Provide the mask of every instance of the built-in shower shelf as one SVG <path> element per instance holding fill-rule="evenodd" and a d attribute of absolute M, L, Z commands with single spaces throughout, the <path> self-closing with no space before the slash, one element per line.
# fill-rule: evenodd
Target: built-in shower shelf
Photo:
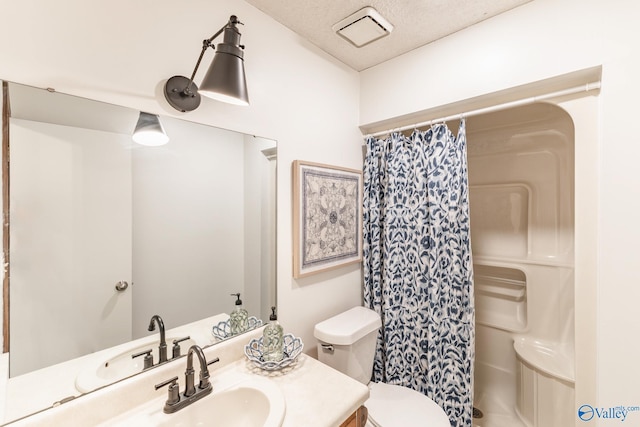
<path fill-rule="evenodd" d="M 527 426 L 562 427 L 575 425 L 575 393 L 574 356 L 573 347 L 567 343 L 557 343 L 547 342 L 528 336 L 523 336 L 515 339 L 514 346 L 516 353 L 516 372 L 517 388 L 516 413 Z"/>
<path fill-rule="evenodd" d="M 488 256 L 473 253 L 474 261 L 474 265 L 494 265 L 498 264 L 515 266 L 522 265 L 547 266 L 550 267 L 573 268 L 574 266 L 572 260 L 565 257 L 538 257 L 528 256 L 526 257 Z"/>
<path fill-rule="evenodd" d="M 476 323 L 482 325 L 510 332 L 522 333 L 526 330 L 527 326 L 526 318 L 521 314 L 515 314 L 517 315 L 510 314 L 492 313 L 485 310 L 476 310 Z"/>
<path fill-rule="evenodd" d="M 511 268 L 483 265 L 474 265 L 474 281 L 476 292 L 486 294 L 494 297 L 507 299 L 517 301 L 522 301 L 526 295 L 526 278 L 524 274 L 521 270 Z"/>
<path fill-rule="evenodd" d="M 526 295 L 526 290 L 523 283 L 509 283 L 509 281 L 500 281 L 494 279 L 493 283 L 480 282 L 475 284 L 476 288 L 476 292 L 483 293 L 489 295 L 511 299 L 517 301 L 523 300 Z"/>
<path fill-rule="evenodd" d="M 574 354 L 572 347 L 566 344 L 546 342 L 528 337 L 520 337 L 514 341 L 514 348 L 518 357 L 536 369 L 558 379 L 572 384 L 575 380 Z"/>
<path fill-rule="evenodd" d="M 474 275 L 476 318 L 477 323 L 512 332 L 523 332 L 527 326 L 526 287 L 526 276 L 522 270 L 501 266 L 476 264 L 474 266 Z"/>

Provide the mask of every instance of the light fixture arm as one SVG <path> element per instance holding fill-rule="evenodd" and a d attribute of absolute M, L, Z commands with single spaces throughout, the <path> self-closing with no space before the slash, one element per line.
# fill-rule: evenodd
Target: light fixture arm
<path fill-rule="evenodd" d="M 241 35 L 237 27 L 238 24 L 242 24 L 235 15 L 231 15 L 227 23 L 209 39 L 203 40 L 201 51 L 190 78 L 177 75 L 167 80 L 164 87 L 165 98 L 172 107 L 182 112 L 195 110 L 201 103 L 201 94 L 220 101 L 238 105 L 248 105 L 248 100 L 243 61 L 244 45 L 240 44 Z M 206 51 L 210 47 L 216 51 L 210 67 L 203 79 L 200 90 L 195 83 L 194 79 Z M 224 32 L 224 40 L 214 48 L 213 41 Z"/>
<path fill-rule="evenodd" d="M 203 46 L 200 54 L 194 69 L 190 78 L 189 82 L 183 91 L 185 95 L 191 94 L 191 87 L 196 74 L 199 68 L 201 62 L 207 49 L 210 47 L 215 50 L 215 48 L 212 42 L 219 36 L 222 34 L 225 29 L 229 27 L 235 29 L 237 24 L 244 25 L 238 19 L 236 15 L 231 15 L 227 24 L 226 24 L 211 37 L 208 39 L 203 40 L 202 44 Z M 245 46 L 240 45 L 241 49 Z"/>

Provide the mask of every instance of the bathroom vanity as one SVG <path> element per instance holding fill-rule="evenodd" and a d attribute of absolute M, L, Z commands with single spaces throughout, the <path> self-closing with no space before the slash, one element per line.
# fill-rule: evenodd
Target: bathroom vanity
<path fill-rule="evenodd" d="M 151 349 L 157 353 L 158 335 L 153 335 L 128 342 L 81 357 L 35 371 L 13 378 L 4 385 L 6 392 L 4 412 L 0 419 L 0 423 L 5 423 L 54 405 L 56 401 L 75 399 L 82 394 L 108 385 L 113 382 L 143 371 L 142 359 L 132 359 L 131 355 L 142 349 Z M 170 345 L 176 338 L 189 337 L 189 339 L 180 343 L 181 353 L 184 355 L 191 344 L 197 344 L 201 346 L 210 345 L 218 341 L 211 333 L 211 326 L 229 317 L 222 313 L 202 320 L 166 330 L 167 341 Z M 39 384 L 39 393 L 32 393 L 33 384 Z M 156 363 L 158 354 L 154 354 Z M 174 362 L 181 365 L 185 362 Z M 27 400 L 24 396 L 30 396 Z"/>
<path fill-rule="evenodd" d="M 351 415 L 340 427 L 364 427 L 366 423 L 367 419 L 367 410 L 365 406 L 361 406 L 358 410 Z"/>
<path fill-rule="evenodd" d="M 362 407 L 370 393 L 366 386 L 304 354 L 299 356 L 296 363 L 280 371 L 263 371 L 248 361 L 244 355 L 244 347 L 250 340 L 261 336 L 262 328 L 253 331 L 204 349 L 207 362 L 219 358 L 219 362 L 209 366 L 213 393 L 174 414 L 164 414 L 162 410 L 167 397 L 167 388 L 155 389 L 155 385 L 177 376 L 181 391 L 184 387 L 184 373 L 186 364 L 183 360 L 161 366 L 150 371 L 124 380 L 10 424 L 15 427 L 22 426 L 58 425 L 73 426 L 130 425 L 133 420 L 136 425 L 170 425 L 183 421 L 187 417 L 205 416 L 211 422 L 217 422 L 230 414 L 224 414 L 225 408 L 238 407 L 240 398 L 235 403 L 230 392 L 242 388 L 249 391 L 244 397 L 260 394 L 275 403 L 268 405 L 257 405 L 245 407 L 242 412 L 280 411 L 268 425 L 288 427 L 333 427 L 337 426 L 354 427 L 363 426 L 362 415 L 367 412 Z M 218 413 L 212 409 L 225 392 L 228 399 Z M 199 367 L 195 362 L 196 375 Z"/>

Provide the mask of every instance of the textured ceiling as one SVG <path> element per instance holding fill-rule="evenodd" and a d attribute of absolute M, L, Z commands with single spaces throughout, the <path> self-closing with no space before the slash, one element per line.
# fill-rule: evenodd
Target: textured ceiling
<path fill-rule="evenodd" d="M 363 70 L 446 36 L 462 29 L 531 1 L 532 0 L 245 0 L 293 31 L 357 71 Z M 331 26 L 367 5 L 375 9 L 393 25 L 394 29 L 390 35 L 358 49 L 333 32 Z"/>

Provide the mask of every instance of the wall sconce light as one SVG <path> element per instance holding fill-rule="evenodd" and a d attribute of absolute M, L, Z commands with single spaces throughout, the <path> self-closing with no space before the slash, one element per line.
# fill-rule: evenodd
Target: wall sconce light
<path fill-rule="evenodd" d="M 234 14 L 229 19 L 228 23 L 210 38 L 204 40 L 202 50 L 190 79 L 182 76 L 173 76 L 166 82 L 164 90 L 165 98 L 172 107 L 182 112 L 195 110 L 201 102 L 200 94 L 220 101 L 238 105 L 249 105 L 243 59 L 243 53 L 244 45 L 239 45 L 241 34 L 236 26 L 241 23 Z M 224 32 L 223 43 L 218 44 L 213 60 L 205 76 L 199 89 L 193 81 L 207 47 L 213 47 L 212 41 Z"/>
<path fill-rule="evenodd" d="M 163 127 L 157 115 L 141 112 L 132 137 L 132 139 L 137 143 L 148 146 L 158 146 L 166 144 L 169 140 L 169 138 L 165 132 Z"/>

